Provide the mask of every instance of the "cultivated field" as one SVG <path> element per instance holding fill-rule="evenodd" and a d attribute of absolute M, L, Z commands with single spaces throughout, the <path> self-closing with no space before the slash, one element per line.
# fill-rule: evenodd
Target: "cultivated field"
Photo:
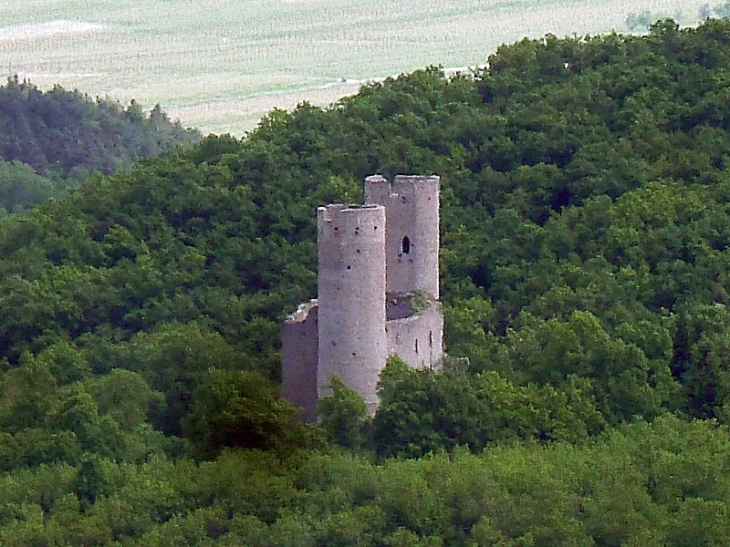
<path fill-rule="evenodd" d="M 358 0 L 92 0 L 1 0 L 0 5 L 0 67 L 9 74 L 17 74 L 46 89 L 56 83 L 94 95 L 126 102 L 133 98 L 147 108 L 159 102 L 171 116 L 205 131 L 243 134 L 273 107 L 290 108 L 304 100 L 323 105 L 356 91 L 361 82 L 410 71 L 433 64 L 448 68 L 479 66 L 500 44 L 551 33 L 561 36 L 624 30 L 627 13 L 649 11 L 656 17 L 670 16 L 682 24 L 696 24 L 699 9 L 707 0 Z"/>

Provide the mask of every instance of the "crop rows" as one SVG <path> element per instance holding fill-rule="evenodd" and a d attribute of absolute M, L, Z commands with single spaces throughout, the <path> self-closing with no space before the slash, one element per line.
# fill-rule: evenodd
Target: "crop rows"
<path fill-rule="evenodd" d="M 406 72 L 432 64 L 446 66 L 473 66 L 483 63 L 499 44 L 550 32 L 560 36 L 623 30 L 627 13 L 639 11 L 686 17 L 685 23 L 693 23 L 702 0 L 647 0 L 632 2 L 625 0 L 521 0 L 423 0 L 367 0 L 356 5 L 342 0 L 248 1 L 244 3 L 221 0 L 152 0 L 143 4 L 133 0 L 102 0 L 77 6 L 61 0 L 6 0 L 0 7 L 0 67 L 47 88 L 57 83 L 99 96 L 108 96 L 126 102 L 133 98 L 148 108 L 159 102 L 169 113 L 206 131 L 241 133 L 252 126 L 271 105 L 266 99 L 259 110 L 260 98 L 280 94 L 282 108 L 306 99 L 316 103 L 332 100 L 334 86 L 343 78 L 360 81 Z M 243 118 L 226 106 L 227 115 L 220 119 L 211 113 L 232 101 L 239 102 Z M 343 84 L 341 94 L 352 93 L 356 88 Z"/>

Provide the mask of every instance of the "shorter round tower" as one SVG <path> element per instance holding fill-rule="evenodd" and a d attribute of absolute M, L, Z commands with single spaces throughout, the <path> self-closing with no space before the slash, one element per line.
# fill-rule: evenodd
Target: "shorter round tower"
<path fill-rule="evenodd" d="M 347 385 L 362 395 L 370 414 L 374 413 L 378 403 L 377 390 L 378 377 L 388 357 L 386 329 L 386 265 L 385 242 L 386 221 L 385 208 L 381 205 L 345 205 L 337 204 L 318 208 L 318 238 L 319 260 L 318 287 L 318 309 L 319 351 L 317 381 L 318 399 L 328 395 L 331 374 L 337 373 Z"/>

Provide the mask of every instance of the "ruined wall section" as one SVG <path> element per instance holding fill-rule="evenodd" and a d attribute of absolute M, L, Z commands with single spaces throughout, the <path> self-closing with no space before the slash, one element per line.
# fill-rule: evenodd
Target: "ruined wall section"
<path fill-rule="evenodd" d="M 282 397 L 297 407 L 301 409 L 303 421 L 312 422 L 316 420 L 318 351 L 318 311 L 317 300 L 308 303 L 300 305 L 296 312 L 289 316 L 282 326 L 281 332 L 282 346 Z"/>
<path fill-rule="evenodd" d="M 443 358 L 443 316 L 439 302 L 433 302 L 430 307 L 408 317 L 390 320 L 386 324 L 389 351 L 390 355 L 396 354 L 412 368 L 421 369 L 431 367 Z"/>
<path fill-rule="evenodd" d="M 381 176 L 376 175 L 367 178 L 365 182 L 365 204 L 379 204 L 385 206 L 387 227 L 386 236 L 387 280 L 387 292 L 392 294 L 421 293 L 435 300 L 439 299 L 439 206 L 440 178 L 436 176 L 396 176 L 392 184 Z"/>
<path fill-rule="evenodd" d="M 336 372 L 347 385 L 362 395 L 370 414 L 374 413 L 378 405 L 377 384 L 379 374 L 386 362 L 388 351 L 385 328 L 386 316 L 385 296 L 386 280 L 385 234 L 386 216 L 384 207 L 380 205 L 331 205 L 318 208 L 318 237 L 319 259 L 318 288 L 319 355 L 317 377 L 318 398 L 329 396 L 329 377 Z"/>

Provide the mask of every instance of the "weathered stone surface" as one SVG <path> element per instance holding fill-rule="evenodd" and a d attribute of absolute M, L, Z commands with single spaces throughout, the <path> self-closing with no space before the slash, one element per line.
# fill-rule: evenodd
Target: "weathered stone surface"
<path fill-rule="evenodd" d="M 390 355 L 397 354 L 413 368 L 433 367 L 443 356 L 443 319 L 439 301 L 439 176 L 397 176 L 392 185 L 381 176 L 371 176 L 365 182 L 365 205 L 330 205 L 318 208 L 318 300 L 299 307 L 282 328 L 282 396 L 303 409 L 303 418 L 308 421 L 315 420 L 317 399 L 329 395 L 329 378 L 336 372 L 345 383 L 363 396 L 370 414 L 374 413 L 378 406 L 377 387 L 378 377 Z"/>

